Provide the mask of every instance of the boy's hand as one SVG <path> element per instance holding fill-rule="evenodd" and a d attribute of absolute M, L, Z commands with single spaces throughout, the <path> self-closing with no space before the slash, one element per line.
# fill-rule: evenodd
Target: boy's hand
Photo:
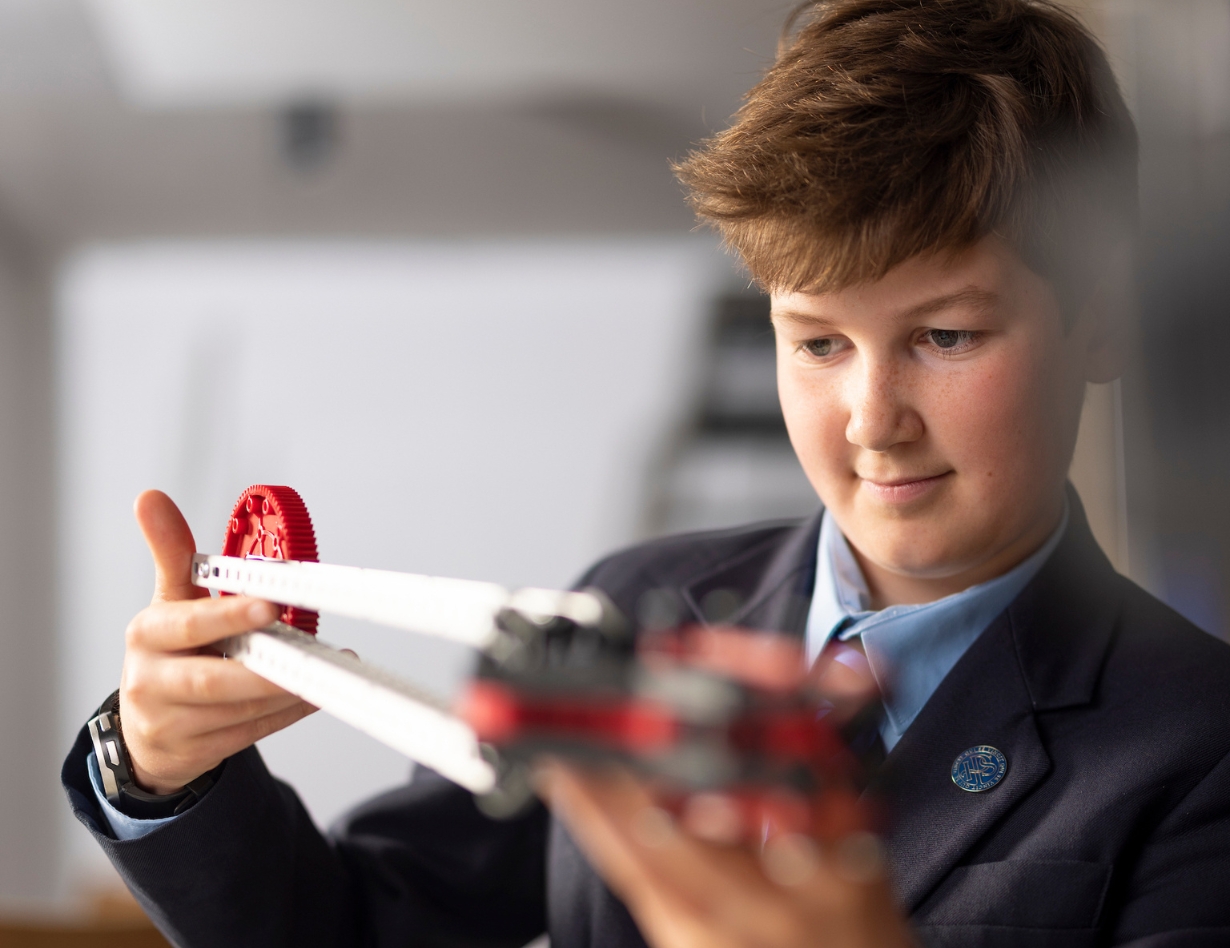
<path fill-rule="evenodd" d="M 742 823 L 738 808 L 720 794 L 708 793 L 684 803 L 677 823 L 656 801 L 653 790 L 623 769 L 588 770 L 550 761 L 541 771 L 541 792 L 615 893 L 624 901 L 653 948 L 800 948 L 807 945 L 852 948 L 904 948 L 915 944 L 904 916 L 896 904 L 879 840 L 866 830 L 875 820 L 852 786 L 834 785 L 812 804 L 812 837 Z M 724 675 L 775 690 L 792 690 L 805 684 L 832 704 L 829 718 L 838 727 L 876 695 L 875 682 L 860 652 L 831 652 L 808 673 L 799 643 L 742 630 L 710 627 L 696 630 L 684 640 L 683 660 Z"/>
<path fill-rule="evenodd" d="M 173 792 L 255 742 L 316 710 L 310 705 L 233 662 L 223 660 L 206 647 L 226 637 L 264 627 L 276 619 L 280 611 L 270 603 L 241 596 L 211 599 L 208 591 L 190 584 L 190 572 L 195 543 L 188 525 L 170 497 L 158 491 L 147 491 L 137 498 L 133 510 L 154 559 L 156 578 L 152 604 L 133 619 L 126 632 L 126 650 L 120 688 L 121 725 L 137 782 L 148 791 L 161 794 Z"/>
<path fill-rule="evenodd" d="M 542 773 L 543 793 L 609 886 L 628 907 L 649 944 L 656 948 L 911 948 L 916 944 L 891 889 L 877 841 L 867 833 L 858 833 L 808 841 L 795 836 L 770 838 L 760 853 L 758 845 L 723 845 L 704 842 L 668 821 L 647 789 L 624 770 L 584 771 L 553 762 Z"/>

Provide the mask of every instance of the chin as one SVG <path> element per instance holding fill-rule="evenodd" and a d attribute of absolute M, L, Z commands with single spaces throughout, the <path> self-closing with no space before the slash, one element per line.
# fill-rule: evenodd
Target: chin
<path fill-rule="evenodd" d="M 898 523 L 876 531 L 865 545 L 856 539 L 851 540 L 862 554 L 881 568 L 900 575 L 920 579 L 940 579 L 961 573 L 979 558 L 968 548 L 958 548 L 938 537 L 923 535 L 932 531 L 912 529 L 907 525 Z"/>

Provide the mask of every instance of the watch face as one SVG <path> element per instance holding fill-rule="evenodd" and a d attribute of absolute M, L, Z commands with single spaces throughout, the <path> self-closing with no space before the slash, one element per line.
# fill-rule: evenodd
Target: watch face
<path fill-rule="evenodd" d="M 99 769 L 105 795 L 113 805 L 118 802 L 120 793 L 131 780 L 127 753 L 121 738 L 118 715 L 112 711 L 103 711 L 88 722 L 87 729 L 90 735 Z"/>
<path fill-rule="evenodd" d="M 103 792 L 110 804 L 129 816 L 140 819 L 158 819 L 178 815 L 195 804 L 214 783 L 224 764 L 171 794 L 159 795 L 144 790 L 135 783 L 127 750 L 123 741 L 117 690 L 103 705 L 95 716 L 87 722 L 87 731 L 90 736 L 102 783 Z"/>

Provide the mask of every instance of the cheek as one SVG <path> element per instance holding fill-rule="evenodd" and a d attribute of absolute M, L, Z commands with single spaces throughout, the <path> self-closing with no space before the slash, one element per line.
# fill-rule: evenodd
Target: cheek
<path fill-rule="evenodd" d="M 1070 400 L 1064 375 L 1057 364 L 1008 351 L 998 358 L 970 368 L 970 372 L 955 375 L 933 389 L 925 413 L 928 432 L 935 446 L 959 471 L 971 477 L 968 488 L 1000 496 L 1031 490 L 1028 485 L 1049 489 L 1057 467 L 1063 467 L 1069 424 L 1063 408 Z"/>
<path fill-rule="evenodd" d="M 784 419 L 792 445 L 807 476 L 815 489 L 829 502 L 838 482 L 851 479 L 849 454 L 850 446 L 846 438 L 847 419 L 838 395 L 820 374 L 794 371 L 788 366 L 783 368 L 779 361 L 778 384 Z"/>

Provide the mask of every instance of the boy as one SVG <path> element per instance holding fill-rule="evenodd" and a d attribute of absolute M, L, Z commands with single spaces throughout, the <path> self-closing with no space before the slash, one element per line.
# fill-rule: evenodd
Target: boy
<path fill-rule="evenodd" d="M 643 594 L 668 589 L 695 614 L 715 590 L 741 604 L 729 623 L 798 634 L 814 658 L 836 637 L 861 647 L 885 690 L 880 783 L 892 813 L 884 851 L 859 832 L 784 849 L 776 871 L 751 849 L 707 842 L 658 817 L 649 793 L 628 775 L 550 767 L 542 785 L 551 806 L 502 824 L 481 817 L 466 793 L 429 774 L 356 810 L 326 840 L 249 745 L 311 709 L 233 664 L 195 653 L 200 646 L 272 620 L 273 607 L 246 599 L 206 600 L 187 580 L 193 539 L 168 497 L 149 492 L 136 510 L 159 569 L 155 603 L 131 623 L 119 702 L 130 759 L 147 808 L 123 814 L 104 805 L 84 733 L 64 766 L 72 804 L 157 922 L 179 945 L 521 944 L 548 930 L 555 948 L 578 946 L 1019 945 L 1214 945 L 1230 941 L 1230 652 L 1111 570 L 1066 483 L 1085 383 L 1110 381 L 1118 372 L 1114 273 L 1135 214 L 1135 133 L 1102 54 L 1076 20 L 1041 0 L 837 0 L 814 8 L 734 122 L 678 168 L 700 216 L 716 225 L 772 298 L 782 404 L 793 444 L 826 509 L 810 521 L 664 539 L 607 558 L 585 576 L 632 616 Z"/>

